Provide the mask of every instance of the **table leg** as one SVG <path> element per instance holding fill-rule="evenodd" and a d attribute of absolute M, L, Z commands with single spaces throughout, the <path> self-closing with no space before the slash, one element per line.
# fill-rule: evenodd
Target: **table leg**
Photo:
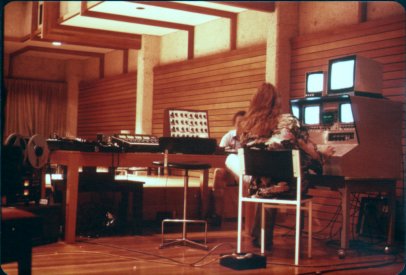
<path fill-rule="evenodd" d="M 77 212 L 78 190 L 78 166 L 74 164 L 69 164 L 67 167 L 67 177 L 66 196 L 66 200 L 65 231 L 65 243 L 74 243 L 76 238 L 76 228 Z"/>
<path fill-rule="evenodd" d="M 396 217 L 396 181 L 392 181 L 394 182 L 390 183 L 390 187 L 388 192 L 389 204 L 389 210 L 390 216 L 388 232 L 387 241 L 387 247 L 389 247 L 392 245 L 394 237 L 395 215 Z"/>
<path fill-rule="evenodd" d="M 349 189 L 348 184 L 345 184 L 345 187 L 341 190 L 343 190 L 342 199 L 342 220 L 341 241 L 341 250 L 343 250 L 348 249 L 349 245 L 349 241 L 350 219 L 350 195 L 351 193 Z"/>
<path fill-rule="evenodd" d="M 202 219 L 206 219 L 208 214 L 209 193 L 208 191 L 209 171 L 208 169 L 207 169 L 205 170 L 203 170 L 200 177 L 200 182 L 201 202 L 201 217 Z"/>

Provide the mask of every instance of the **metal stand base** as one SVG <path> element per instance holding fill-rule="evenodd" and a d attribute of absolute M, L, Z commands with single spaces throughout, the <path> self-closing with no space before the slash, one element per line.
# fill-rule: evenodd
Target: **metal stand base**
<path fill-rule="evenodd" d="M 162 240 L 161 244 L 159 247 L 160 249 L 175 245 L 181 245 L 194 247 L 208 250 L 207 241 L 207 221 L 203 220 L 198 220 L 176 219 L 164 219 L 162 222 L 161 234 Z M 186 238 L 186 223 L 203 223 L 205 226 L 205 233 L 204 244 L 199 243 Z M 173 240 L 168 241 L 170 242 L 165 242 L 164 235 L 164 226 L 166 222 L 177 223 L 183 223 L 183 225 L 182 238 Z"/>

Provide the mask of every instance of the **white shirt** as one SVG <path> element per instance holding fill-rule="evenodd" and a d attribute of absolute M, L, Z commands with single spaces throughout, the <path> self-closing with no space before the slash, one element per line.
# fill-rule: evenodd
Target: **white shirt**
<path fill-rule="evenodd" d="M 240 143 L 237 139 L 237 134 L 235 129 L 233 129 L 226 133 L 222 138 L 219 144 L 219 147 L 229 148 L 233 149 L 237 149 L 240 148 Z"/>

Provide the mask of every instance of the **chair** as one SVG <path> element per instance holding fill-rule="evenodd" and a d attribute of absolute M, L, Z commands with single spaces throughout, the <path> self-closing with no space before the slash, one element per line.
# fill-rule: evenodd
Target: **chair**
<path fill-rule="evenodd" d="M 32 253 L 32 239 L 39 236 L 42 229 L 42 222 L 41 218 L 27 211 L 21 210 L 14 207 L 6 207 L 2 206 L 1 211 L 1 263 L 6 263 L 16 261 L 18 262 L 18 275 L 31 275 Z"/>
<path fill-rule="evenodd" d="M 242 148 L 238 150 L 241 172 L 239 182 L 238 222 L 237 253 L 241 253 L 242 212 L 242 202 L 262 203 L 261 230 L 261 253 L 264 254 L 265 235 L 264 222 L 264 212 L 265 208 L 292 208 L 296 210 L 295 250 L 295 257 L 294 261 L 295 265 L 299 265 L 299 259 L 301 216 L 301 210 L 308 210 L 308 257 L 311 258 L 312 234 L 312 198 L 302 199 L 301 186 L 302 174 L 300 162 L 300 154 L 298 150 L 279 150 L 271 151 Z M 291 179 L 296 181 L 296 196 L 292 198 L 265 198 L 243 197 L 243 182 L 244 176 L 268 177 Z"/>
<path fill-rule="evenodd" d="M 206 170 L 211 168 L 211 165 L 206 163 L 190 162 L 170 162 L 165 165 L 163 162 L 158 161 L 154 161 L 153 164 L 158 166 L 166 166 L 169 168 L 182 169 L 185 171 L 184 178 L 183 213 L 182 219 L 163 219 L 162 224 L 161 232 L 162 240 L 160 248 L 164 248 L 168 246 L 180 244 L 181 245 L 186 245 L 195 246 L 199 248 L 208 249 L 207 242 L 207 221 L 203 220 L 187 219 L 187 199 L 189 176 L 189 170 Z M 205 225 L 205 235 L 204 244 L 199 243 L 191 240 L 187 238 L 187 229 L 186 227 L 187 223 L 200 223 Z M 166 223 L 182 223 L 182 238 L 173 240 L 169 242 L 165 242 L 164 233 L 165 232 L 164 227 Z"/>

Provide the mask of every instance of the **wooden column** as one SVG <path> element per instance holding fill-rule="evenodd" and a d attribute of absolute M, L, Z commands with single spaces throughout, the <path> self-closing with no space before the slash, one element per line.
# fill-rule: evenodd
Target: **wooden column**
<path fill-rule="evenodd" d="M 146 35 L 142 37 L 142 48 L 138 54 L 137 81 L 137 86 L 136 119 L 135 132 L 138 134 L 152 134 L 152 120 L 153 86 L 153 68 L 159 62 L 160 46 L 160 38 Z"/>

